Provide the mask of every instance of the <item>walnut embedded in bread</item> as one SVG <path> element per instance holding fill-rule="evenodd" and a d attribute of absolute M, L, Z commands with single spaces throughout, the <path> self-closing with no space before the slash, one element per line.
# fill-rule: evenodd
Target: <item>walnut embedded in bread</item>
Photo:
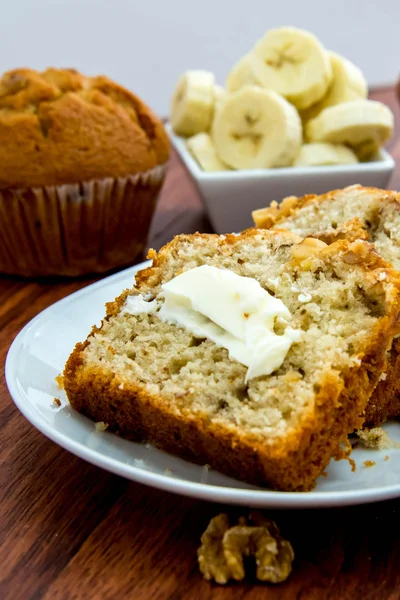
<path fill-rule="evenodd" d="M 86 77 L 72 69 L 58 69 L 50 68 L 43 72 L 26 69 L 18 69 L 5 73 L 0 80 L 0 188 L 26 188 L 77 182 L 110 177 L 114 178 L 145 172 L 167 161 L 169 154 L 169 142 L 162 123 L 138 97 L 104 76 Z"/>

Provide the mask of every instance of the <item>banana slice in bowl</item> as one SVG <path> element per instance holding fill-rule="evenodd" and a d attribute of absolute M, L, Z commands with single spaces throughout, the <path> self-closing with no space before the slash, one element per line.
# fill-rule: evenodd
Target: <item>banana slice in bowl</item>
<path fill-rule="evenodd" d="M 300 148 L 302 140 L 302 127 L 300 118 L 296 109 L 286 100 L 274 92 L 257 86 L 247 85 L 235 92 L 227 95 L 216 111 L 211 132 L 212 138 L 217 152 L 223 162 L 235 169 L 252 169 L 276 167 L 282 167 L 291 165 Z"/>
<path fill-rule="evenodd" d="M 214 112 L 223 101 L 226 96 L 227 92 L 223 87 L 217 84 L 214 87 Z"/>
<path fill-rule="evenodd" d="M 226 84 L 226 88 L 228 92 L 232 92 L 236 91 L 245 85 L 259 85 L 259 82 L 255 76 L 252 69 L 252 57 L 249 55 L 245 55 L 236 63 L 230 72 L 227 78 Z"/>
<path fill-rule="evenodd" d="M 357 155 L 349 148 L 341 144 L 319 143 L 308 143 L 302 145 L 299 153 L 294 162 L 294 167 L 336 165 L 353 164 L 358 163 Z"/>
<path fill-rule="evenodd" d="M 341 143 L 350 146 L 362 161 L 371 158 L 382 145 L 391 137 L 394 127 L 394 117 L 392 111 L 381 102 L 369 100 L 356 100 L 326 108 L 315 118 L 309 121 L 306 126 L 306 136 L 308 141 L 315 142 Z"/>
<path fill-rule="evenodd" d="M 304 122 L 316 117 L 324 108 L 351 101 L 361 99 L 366 99 L 368 94 L 368 88 L 366 80 L 362 72 L 354 63 L 334 52 L 328 52 L 331 63 L 333 74 L 333 79 L 327 93 L 320 101 L 299 114 Z"/>
<path fill-rule="evenodd" d="M 366 99 L 368 94 L 368 86 L 365 78 L 362 72 L 354 63 L 342 56 L 334 52 L 328 52 L 331 63 L 333 74 L 333 78 L 332 83 L 327 94 L 322 101 L 323 108 L 359 99 Z"/>
<path fill-rule="evenodd" d="M 215 99 L 215 77 L 213 73 L 207 71 L 193 70 L 185 73 L 180 77 L 171 100 L 170 117 L 172 128 L 176 134 L 184 136 L 191 136 L 209 129 L 213 115 Z"/>
<path fill-rule="evenodd" d="M 214 145 L 209 134 L 202 132 L 188 139 L 186 143 L 188 149 L 191 154 L 196 160 L 202 169 L 207 172 L 225 171 L 230 169 L 227 165 L 222 162 L 217 153 Z"/>
<path fill-rule="evenodd" d="M 299 109 L 303 110 L 322 99 L 327 91 L 332 79 L 332 66 L 327 52 L 315 36 L 309 32 L 290 27 L 269 30 L 265 35 L 255 46 L 250 54 L 252 71 L 258 81 L 264 88 L 273 90 L 286 98 Z"/>

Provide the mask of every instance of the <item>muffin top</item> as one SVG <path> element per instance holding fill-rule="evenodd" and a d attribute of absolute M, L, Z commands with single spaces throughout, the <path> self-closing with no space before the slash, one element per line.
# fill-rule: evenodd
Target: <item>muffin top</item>
<path fill-rule="evenodd" d="M 167 161 L 169 154 L 169 142 L 162 123 L 144 103 L 133 94 L 104 76 L 86 77 L 72 69 L 58 69 L 50 68 L 43 72 L 26 69 L 18 69 L 5 73 L 0 80 L 0 188 L 21 188 L 63 184 L 109 177 L 120 177 L 146 171 Z"/>

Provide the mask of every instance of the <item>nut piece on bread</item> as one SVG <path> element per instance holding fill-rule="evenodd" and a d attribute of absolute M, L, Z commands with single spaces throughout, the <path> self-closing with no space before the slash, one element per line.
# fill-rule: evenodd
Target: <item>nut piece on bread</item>
<path fill-rule="evenodd" d="M 389 267 L 367 242 L 357 241 L 352 244 L 342 240 L 315 252 L 305 266 L 292 259 L 293 249 L 299 238 L 287 232 L 273 232 L 254 229 L 239 235 L 180 235 L 157 253 L 151 252 L 152 266 L 136 275 L 136 285 L 107 306 L 107 315 L 99 328 L 95 327 L 85 342 L 77 344 L 66 365 L 63 376 L 65 390 L 73 408 L 94 420 L 107 422 L 110 430 L 132 440 L 146 440 L 165 450 L 254 484 L 284 490 L 310 490 L 332 457 L 344 457 L 348 434 L 362 425 L 366 404 L 386 365 L 386 353 L 398 331 L 397 317 L 400 299 L 400 276 Z M 230 357 L 227 350 L 206 339 L 200 339 L 183 328 L 163 321 L 154 313 L 132 314 L 124 310 L 127 297 L 141 295 L 141 302 L 162 301 L 161 286 L 179 274 L 204 264 L 230 270 L 239 275 L 256 279 L 262 287 L 284 303 L 291 315 L 293 328 L 302 330 L 300 341 L 293 343 L 280 367 L 269 375 L 256 377 L 245 383 L 246 367 Z M 351 254 L 359 259 L 350 263 L 344 259 Z"/>
<path fill-rule="evenodd" d="M 147 171 L 166 162 L 169 154 L 169 142 L 162 123 L 138 97 L 104 76 L 86 77 L 72 69 L 58 69 L 50 68 L 43 72 L 26 69 L 18 69 L 5 73 L 0 81 L 0 188 L 28 188 L 79 182 L 110 177 L 121 177 Z"/>
<path fill-rule="evenodd" d="M 351 241 L 362 239 L 372 242 L 382 257 L 400 271 L 400 193 L 354 185 L 341 190 L 336 190 L 320 196 L 310 195 L 298 198 L 294 196 L 284 199 L 279 206 L 275 201 L 270 207 L 252 212 L 256 227 L 271 229 L 286 229 L 303 237 L 313 237 L 327 243 L 331 243 L 340 239 Z M 387 370 L 368 403 L 365 415 L 365 426 L 376 427 L 388 418 L 400 416 L 400 340 L 396 338 L 390 353 Z"/>

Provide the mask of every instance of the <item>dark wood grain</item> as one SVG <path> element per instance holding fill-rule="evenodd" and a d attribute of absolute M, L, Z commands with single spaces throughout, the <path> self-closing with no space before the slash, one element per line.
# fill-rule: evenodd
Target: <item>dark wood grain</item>
<path fill-rule="evenodd" d="M 242 600 L 296 599 L 309 600 L 400 600 L 400 537 L 398 533 L 400 500 L 344 509 L 301 511 L 272 511 L 271 515 L 294 545 L 296 556 L 293 574 L 285 584 L 275 587 L 249 583 L 221 588 L 203 581 L 197 569 L 196 554 L 200 536 L 210 518 L 220 511 L 230 509 L 168 494 L 126 481 L 90 465 L 59 448 L 35 430 L 19 413 L 11 400 L 2 376 L 0 387 L 0 597 L 4 600 L 107 599 L 131 598 L 137 600 L 235 599 Z M 4 362 L 9 345 L 22 326 L 40 311 L 55 301 L 88 284 L 93 280 L 28 282 L 4 277 L 0 279 L 0 358 Z M 173 156 L 152 228 L 149 245 L 158 248 L 178 232 L 211 231 L 198 194 L 177 156 Z M 371 96 L 389 104 L 396 114 L 396 134 L 388 147 L 398 164 L 390 184 L 391 189 L 400 188 L 400 107 L 396 101 L 394 88 L 374 90 Z"/>

